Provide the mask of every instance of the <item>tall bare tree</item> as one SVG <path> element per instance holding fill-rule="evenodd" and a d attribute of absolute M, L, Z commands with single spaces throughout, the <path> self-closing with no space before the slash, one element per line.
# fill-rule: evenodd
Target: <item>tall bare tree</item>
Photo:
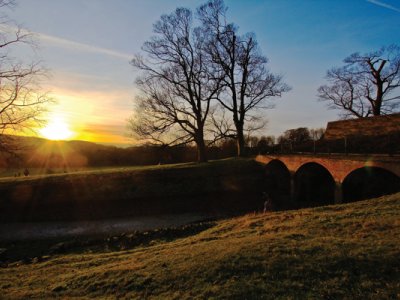
<path fill-rule="evenodd" d="M 214 64 L 224 75 L 223 83 L 224 91 L 219 94 L 218 100 L 224 109 L 230 112 L 233 120 L 234 130 L 233 136 L 237 142 L 237 152 L 238 156 L 244 155 L 245 139 L 244 133 L 246 122 L 250 124 L 257 119 L 257 112 L 262 108 L 270 108 L 273 106 L 267 101 L 273 97 L 278 97 L 290 89 L 283 81 L 282 76 L 273 74 L 268 70 L 267 65 L 268 59 L 261 53 L 254 34 L 250 33 L 243 35 L 239 35 L 237 27 L 232 23 L 226 22 L 226 13 L 227 9 L 222 0 L 212 0 L 199 7 L 197 11 L 199 17 L 202 23 L 207 40 L 207 45 L 206 49 Z"/>
<path fill-rule="evenodd" d="M 15 5 L 14 1 L 6 0 L 0 0 L 0 17 L 1 21 L 0 28 L 0 150 L 4 152 L 8 152 L 12 153 L 18 146 L 12 143 L 10 134 L 21 133 L 22 131 L 31 130 L 43 121 L 41 117 L 46 110 L 46 106 L 51 100 L 46 93 L 41 92 L 39 84 L 40 78 L 46 74 L 40 64 L 35 62 L 27 64 L 17 59 L 12 56 L 12 50 L 17 47 L 23 44 L 32 44 L 31 35 L 17 26 L 16 27 L 3 11 Z"/>
<path fill-rule="evenodd" d="M 400 47 L 393 45 L 387 47 L 382 47 L 380 50 L 364 54 L 354 53 L 344 59 L 344 66 L 328 70 L 326 77 L 329 84 L 320 86 L 318 90 L 318 96 L 320 100 L 327 101 L 329 108 L 341 110 L 343 118 L 354 116 L 359 118 L 391 113 L 396 111 L 400 106 L 400 94 L 395 92 L 400 85 Z"/>
<path fill-rule="evenodd" d="M 213 69 L 204 53 L 204 34 L 200 28 L 194 28 L 192 11 L 184 8 L 179 8 L 174 12 L 168 15 L 164 15 L 153 26 L 154 35 L 149 41 L 145 42 L 142 48 L 147 57 L 136 55 L 131 62 L 133 66 L 142 71 L 142 75 L 136 81 L 141 93 L 137 100 L 137 111 L 131 120 L 131 128 L 137 136 L 161 144 L 165 143 L 172 144 L 195 142 L 198 150 L 198 162 L 207 161 L 205 135 L 207 118 L 211 107 L 211 101 L 219 92 L 221 79 L 217 71 Z"/>

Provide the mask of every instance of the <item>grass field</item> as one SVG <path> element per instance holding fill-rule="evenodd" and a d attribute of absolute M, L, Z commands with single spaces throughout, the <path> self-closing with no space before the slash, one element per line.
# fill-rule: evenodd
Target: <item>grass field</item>
<path fill-rule="evenodd" d="M 53 172 L 47 174 L 45 169 L 31 169 L 29 177 L 22 175 L 15 178 L 13 174 L 18 170 L 4 170 L 0 171 L 0 184 L 6 185 L 21 182 L 26 182 L 52 180 L 50 182 L 58 181 L 66 179 L 83 178 L 90 176 L 110 176 L 143 174 L 147 173 L 168 171 L 213 172 L 241 172 L 245 169 L 256 164 L 252 158 L 227 158 L 199 164 L 195 162 L 185 163 L 136 166 L 114 167 L 116 166 L 104 167 L 82 168 L 77 168 L 64 172 L 63 169 L 53 169 Z M 22 174 L 23 170 L 18 171 Z"/>
<path fill-rule="evenodd" d="M 53 168 L 49 169 L 41 168 L 29 168 L 30 176 L 23 176 L 24 169 L 0 169 L 0 181 L 3 182 L 24 181 L 29 180 L 43 179 L 51 177 L 65 177 L 85 175 L 91 175 L 114 174 L 130 172 L 136 172 L 167 169 L 198 168 L 206 168 L 211 164 L 215 165 L 216 163 L 223 164 L 228 161 L 235 160 L 230 158 L 216 161 L 210 161 L 209 163 L 201 164 L 191 162 L 191 163 L 168 164 L 135 166 L 124 166 L 94 167 L 72 168 L 67 170 L 60 168 Z M 15 177 L 14 175 L 19 173 L 20 176 Z"/>
<path fill-rule="evenodd" d="M 263 214 L 253 214 L 211 223 L 196 230 L 191 234 L 178 234 L 163 238 L 163 234 L 145 233 L 145 242 L 132 244 L 116 249 L 104 247 L 89 247 L 54 255 L 37 260 L 4 264 L 0 270 L 0 295 L 4 298 L 78 298 L 175 299 L 203 299 L 207 298 L 224 299 L 399 299 L 400 292 L 400 193 L 390 196 L 349 204 Z"/>

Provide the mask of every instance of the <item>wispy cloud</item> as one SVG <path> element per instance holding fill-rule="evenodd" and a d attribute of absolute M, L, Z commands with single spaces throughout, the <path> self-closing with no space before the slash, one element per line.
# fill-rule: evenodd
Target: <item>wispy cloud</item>
<path fill-rule="evenodd" d="M 383 7 L 400 13 L 400 8 L 398 8 L 389 4 L 376 0 L 366 0 L 367 2 Z"/>
<path fill-rule="evenodd" d="M 95 53 L 102 54 L 126 60 L 132 60 L 132 55 L 131 55 L 110 49 L 95 46 L 66 39 L 53 36 L 41 33 L 36 32 L 35 35 L 38 36 L 41 41 L 57 46 L 68 49 L 90 52 Z"/>
<path fill-rule="evenodd" d="M 132 60 L 132 55 L 110 49 L 100 47 L 75 41 L 54 36 L 38 32 L 31 31 L 11 25 L 5 24 L 0 24 L 0 29 L 4 31 L 9 33 L 14 32 L 19 29 L 23 34 L 31 34 L 35 36 L 43 42 L 54 46 L 66 49 L 70 49 L 76 51 L 81 51 L 101 54 L 125 60 Z"/>

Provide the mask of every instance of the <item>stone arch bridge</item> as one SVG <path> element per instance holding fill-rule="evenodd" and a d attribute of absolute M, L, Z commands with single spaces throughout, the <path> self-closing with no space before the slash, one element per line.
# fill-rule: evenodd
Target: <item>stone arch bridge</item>
<path fill-rule="evenodd" d="M 323 205 L 337 203 L 350 202 L 375 197 L 400 191 L 400 156 L 368 155 L 327 155 L 285 154 L 287 155 L 258 155 L 255 160 L 264 165 L 266 178 L 265 189 L 272 199 L 276 208 L 292 208 Z"/>

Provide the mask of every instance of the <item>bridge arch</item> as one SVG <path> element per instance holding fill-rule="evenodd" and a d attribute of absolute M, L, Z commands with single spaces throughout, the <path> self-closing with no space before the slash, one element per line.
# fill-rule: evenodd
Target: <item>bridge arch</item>
<path fill-rule="evenodd" d="M 388 170 L 380 167 L 369 167 L 365 166 L 354 170 L 347 175 L 343 181 L 342 185 L 343 197 L 343 202 L 350 202 L 367 199 L 389 194 L 395 193 L 400 191 L 400 177 Z"/>
<path fill-rule="evenodd" d="M 287 167 L 282 161 L 277 159 L 272 159 L 265 167 L 265 192 L 267 192 L 272 200 L 274 209 L 278 209 L 289 208 L 288 203 L 290 200 L 291 173 Z"/>
<path fill-rule="evenodd" d="M 318 163 L 312 162 L 308 162 L 299 167 L 294 176 L 294 197 L 295 205 L 301 207 L 305 207 L 322 205 L 333 204 L 335 201 L 335 181 L 332 175 L 325 167 Z"/>

